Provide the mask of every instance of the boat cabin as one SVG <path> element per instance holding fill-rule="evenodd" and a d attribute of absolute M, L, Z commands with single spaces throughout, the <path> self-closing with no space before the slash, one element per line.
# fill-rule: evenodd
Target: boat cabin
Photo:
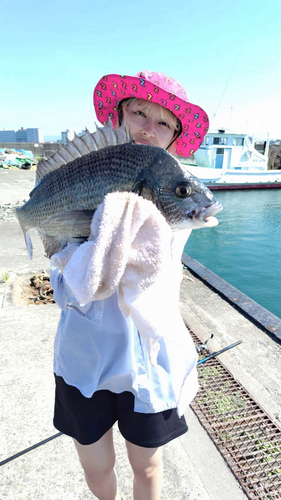
<path fill-rule="evenodd" d="M 197 152 L 194 153 L 197 166 L 225 170 L 247 170 L 251 169 L 260 170 L 267 170 L 269 142 L 269 135 L 264 140 L 247 134 L 237 133 L 223 129 L 215 131 L 209 131 L 205 137 L 204 141 Z"/>

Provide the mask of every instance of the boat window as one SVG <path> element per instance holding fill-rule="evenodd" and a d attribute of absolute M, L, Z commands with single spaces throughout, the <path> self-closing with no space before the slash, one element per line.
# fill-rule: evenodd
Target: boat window
<path fill-rule="evenodd" d="M 259 141 L 254 143 L 254 147 L 259 153 L 263 155 L 265 154 L 266 146 L 266 141 Z"/>
<path fill-rule="evenodd" d="M 233 138 L 233 145 L 236 146 L 243 146 L 244 144 L 244 138 Z"/>
<path fill-rule="evenodd" d="M 222 137 L 214 137 L 213 140 L 213 144 L 219 145 L 217 144 L 223 145 L 227 145 L 228 141 L 228 137 L 224 137 L 226 136 Z"/>
<path fill-rule="evenodd" d="M 216 148 L 216 154 L 219 155 L 223 155 L 224 153 L 224 148 Z"/>
<path fill-rule="evenodd" d="M 205 138 L 205 145 L 209 145 L 209 138 L 207 135 Z"/>

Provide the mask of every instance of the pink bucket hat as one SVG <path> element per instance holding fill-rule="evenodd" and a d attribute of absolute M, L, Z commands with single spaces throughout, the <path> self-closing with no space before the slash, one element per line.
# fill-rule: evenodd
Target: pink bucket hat
<path fill-rule="evenodd" d="M 118 117 L 118 104 L 124 99 L 133 97 L 142 99 L 159 104 L 172 112 L 180 121 L 182 125 L 182 132 L 175 142 L 175 153 L 181 156 L 187 157 L 193 154 L 200 146 L 209 128 L 209 121 L 207 113 L 200 107 L 189 102 L 184 88 L 172 78 L 167 76 L 163 73 L 144 70 L 136 75 L 136 77 L 113 74 L 106 75 L 102 77 L 96 86 L 94 92 L 94 104 L 97 117 L 100 122 L 105 125 L 110 117 L 115 127 Z"/>

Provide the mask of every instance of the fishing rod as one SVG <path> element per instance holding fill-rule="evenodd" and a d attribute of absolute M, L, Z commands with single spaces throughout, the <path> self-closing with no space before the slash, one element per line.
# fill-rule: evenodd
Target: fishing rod
<path fill-rule="evenodd" d="M 196 346 L 196 350 L 199 354 L 205 351 L 209 354 L 197 362 L 197 366 L 204 363 L 226 351 L 242 343 L 242 339 L 220 350 L 213 353 L 209 353 L 209 350 L 206 344 L 213 338 L 214 334 L 212 334 L 210 338 L 203 344 Z M 63 432 L 59 432 L 41 441 L 15 454 L 0 462 L 0 467 L 17 458 L 35 449 L 40 446 L 41 446 L 64 434 L 62 433 Z"/>
<path fill-rule="evenodd" d="M 56 434 L 45 439 L 40 442 L 35 444 L 30 447 L 23 450 L 0 462 L 0 467 L 13 460 L 29 452 L 38 447 L 43 445 L 52 440 L 62 435 L 64 433 L 60 432 Z"/>
<path fill-rule="evenodd" d="M 207 351 L 208 355 L 203 358 L 197 362 L 197 366 L 204 363 L 226 351 L 231 349 L 236 346 L 242 343 L 242 340 L 240 340 L 221 349 L 221 350 L 211 353 L 209 351 L 207 344 L 214 336 L 214 334 L 212 334 L 209 339 L 207 339 L 205 343 L 200 345 L 196 346 L 196 350 L 198 354 L 200 354 L 204 351 Z"/>

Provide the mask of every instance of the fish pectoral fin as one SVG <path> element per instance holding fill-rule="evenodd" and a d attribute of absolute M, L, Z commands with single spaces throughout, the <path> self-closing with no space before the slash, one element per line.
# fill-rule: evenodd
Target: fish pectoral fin
<path fill-rule="evenodd" d="M 43 222 L 42 227 L 53 227 L 57 226 L 59 231 L 59 228 L 64 226 L 71 227 L 72 232 L 74 232 L 77 237 L 88 237 L 90 234 L 90 227 L 91 223 L 95 210 L 73 210 L 71 211 L 60 212 L 51 216 Z"/>
<path fill-rule="evenodd" d="M 39 234 L 44 246 L 46 256 L 51 258 L 53 254 L 59 252 L 70 242 L 82 243 L 87 240 L 90 234 L 90 226 L 95 210 L 76 210 L 72 211 L 60 212 L 53 215 L 44 221 L 41 225 L 41 231 L 38 231 Z M 65 228 L 72 229 L 68 236 Z M 50 232 L 57 234 L 57 237 L 50 235 Z"/>
<path fill-rule="evenodd" d="M 45 234 L 39 231 L 37 231 L 42 241 L 44 248 L 46 257 L 51 258 L 55 253 L 59 253 L 64 247 L 66 245 L 66 241 L 65 243 L 59 241 L 53 237 L 48 236 Z"/>
<path fill-rule="evenodd" d="M 157 190 L 157 185 L 155 184 L 155 180 L 151 173 L 147 169 L 140 172 L 131 189 L 131 191 L 147 199 L 152 199 L 153 197 L 153 191 Z"/>

